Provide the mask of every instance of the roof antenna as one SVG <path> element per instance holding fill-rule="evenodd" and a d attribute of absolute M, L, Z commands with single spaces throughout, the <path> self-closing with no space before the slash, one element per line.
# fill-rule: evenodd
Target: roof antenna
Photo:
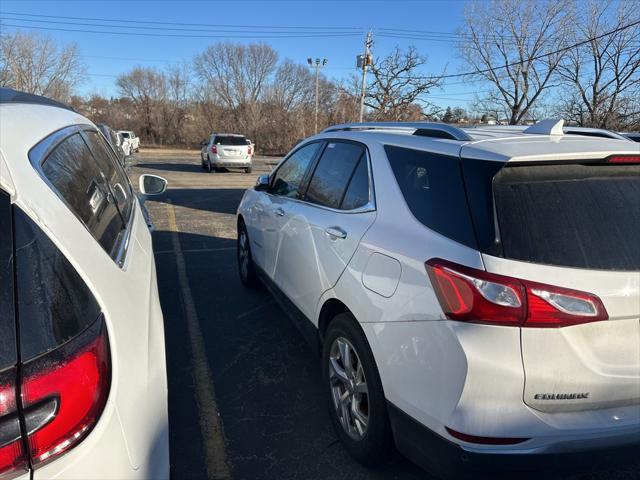
<path fill-rule="evenodd" d="M 563 129 L 564 121 L 563 119 L 544 119 L 528 128 L 523 131 L 523 133 L 528 134 L 553 135 L 564 135 Z"/>

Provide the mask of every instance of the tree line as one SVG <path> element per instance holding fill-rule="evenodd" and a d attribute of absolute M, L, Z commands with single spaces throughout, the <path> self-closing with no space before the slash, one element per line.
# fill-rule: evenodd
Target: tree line
<path fill-rule="evenodd" d="M 463 73 L 427 73 L 427 57 L 417 47 L 396 48 L 386 56 L 375 58 L 368 77 L 365 120 L 434 120 L 450 122 L 487 120 L 516 124 L 556 115 L 576 124 L 618 130 L 640 128 L 640 17 L 630 1 L 610 2 L 599 0 L 470 0 L 466 6 L 463 24 L 452 42 L 463 66 Z M 242 132 L 265 153 L 284 153 L 299 140 L 314 133 L 315 75 L 307 66 L 279 57 L 277 50 L 265 43 L 241 44 L 222 42 L 213 44 L 187 62 L 166 68 L 136 67 L 114 79 L 117 95 L 107 99 L 99 95 L 77 96 L 77 90 L 88 74 L 76 44 L 63 45 L 44 35 L 16 31 L 0 36 L 0 85 L 63 100 L 96 122 L 138 132 L 145 144 L 194 146 L 213 131 Z M 359 74 L 336 82 L 321 74 L 319 78 L 319 126 L 356 121 L 359 114 L 360 91 Z M 470 114 L 460 108 L 439 108 L 429 99 L 453 83 L 473 85 L 476 97 L 469 105 Z"/>

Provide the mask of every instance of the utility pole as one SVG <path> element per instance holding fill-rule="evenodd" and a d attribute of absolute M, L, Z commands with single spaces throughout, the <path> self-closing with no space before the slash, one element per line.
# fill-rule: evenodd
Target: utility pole
<path fill-rule="evenodd" d="M 315 68 L 316 72 L 315 77 L 315 133 L 318 134 L 318 120 L 319 98 L 319 76 L 320 68 L 325 67 L 328 61 L 326 58 L 320 60 L 320 58 L 315 58 Z M 307 59 L 309 66 L 313 66 L 314 64 L 311 57 Z"/>
<path fill-rule="evenodd" d="M 360 107 L 359 122 L 362 123 L 363 121 L 364 109 L 364 103 L 366 95 L 366 78 L 367 66 L 372 65 L 372 57 L 370 52 L 372 44 L 372 34 L 371 29 L 367 35 L 365 43 L 365 51 L 364 55 L 359 56 L 358 60 L 357 65 L 362 68 L 362 82 L 360 103 Z"/>

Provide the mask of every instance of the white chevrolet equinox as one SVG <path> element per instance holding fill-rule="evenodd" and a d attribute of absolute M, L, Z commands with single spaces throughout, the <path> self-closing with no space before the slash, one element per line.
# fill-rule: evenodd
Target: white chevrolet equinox
<path fill-rule="evenodd" d="M 167 394 L 163 321 L 158 297 L 155 266 L 150 233 L 130 184 L 111 147 L 89 120 L 57 103 L 44 98 L 0 88 L 0 478 L 85 480 L 96 479 L 161 479 L 169 477 Z M 160 193 L 167 185 L 160 177 L 142 177 L 142 191 Z"/>
<path fill-rule="evenodd" d="M 311 342 L 321 348 L 322 380 L 336 432 L 346 449 L 359 461 L 371 465 L 383 458 L 392 442 L 408 457 L 437 474 L 552 466 L 588 465 L 606 453 L 624 456 L 640 444 L 640 148 L 630 141 L 564 134 L 562 121 L 547 120 L 526 129 L 490 127 L 461 129 L 441 124 L 415 123 L 352 124 L 333 127 L 299 144 L 269 175 L 259 178 L 255 188 L 246 192 L 238 209 L 238 263 L 242 282 L 254 287 L 260 279 L 291 314 Z"/>

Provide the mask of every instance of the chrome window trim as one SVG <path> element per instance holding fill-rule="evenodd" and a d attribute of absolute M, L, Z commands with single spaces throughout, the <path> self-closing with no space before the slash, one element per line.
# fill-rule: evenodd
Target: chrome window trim
<path fill-rule="evenodd" d="M 65 127 L 50 134 L 29 150 L 28 155 L 29 160 L 32 166 L 39 176 L 55 195 L 59 198 L 69 211 L 82 225 L 96 242 L 99 244 L 87 226 L 84 222 L 43 172 L 42 166 L 51 153 L 64 141 L 73 135 L 79 133 L 82 137 L 82 132 L 87 131 L 91 131 L 100 134 L 99 130 L 92 126 L 87 124 L 78 124 Z M 123 168 L 123 172 L 129 184 L 133 198 L 132 200 L 133 204 L 129 221 L 124 230 L 125 233 L 122 239 L 118 239 L 111 252 L 103 251 L 122 269 L 124 266 L 129 246 L 136 214 L 136 197 L 125 171 Z M 93 153 L 87 144 L 88 149 L 93 156 Z M 86 141 L 83 136 L 83 140 L 86 145 Z M 114 163 L 119 166 L 118 162 Z"/>
<path fill-rule="evenodd" d="M 323 139 L 320 140 L 316 139 L 307 143 L 300 145 L 283 159 L 278 166 L 272 173 L 274 173 L 297 151 L 313 143 L 329 143 L 333 142 L 352 143 L 362 146 L 367 164 L 369 184 L 369 201 L 361 207 L 349 210 L 338 209 L 317 204 L 300 198 L 292 197 L 286 197 L 279 195 L 275 195 L 267 191 L 263 192 L 272 197 L 284 198 L 298 203 L 333 212 L 343 214 L 358 214 L 371 212 L 377 210 L 377 206 L 370 153 L 366 145 L 362 143 L 348 139 Z M 315 159 L 311 166 L 314 170 L 321 158 L 325 148 L 321 148 L 319 154 L 319 158 Z M 306 178 L 306 173 L 304 182 L 308 189 L 308 184 L 311 180 L 313 173 L 311 173 L 311 178 Z"/>

